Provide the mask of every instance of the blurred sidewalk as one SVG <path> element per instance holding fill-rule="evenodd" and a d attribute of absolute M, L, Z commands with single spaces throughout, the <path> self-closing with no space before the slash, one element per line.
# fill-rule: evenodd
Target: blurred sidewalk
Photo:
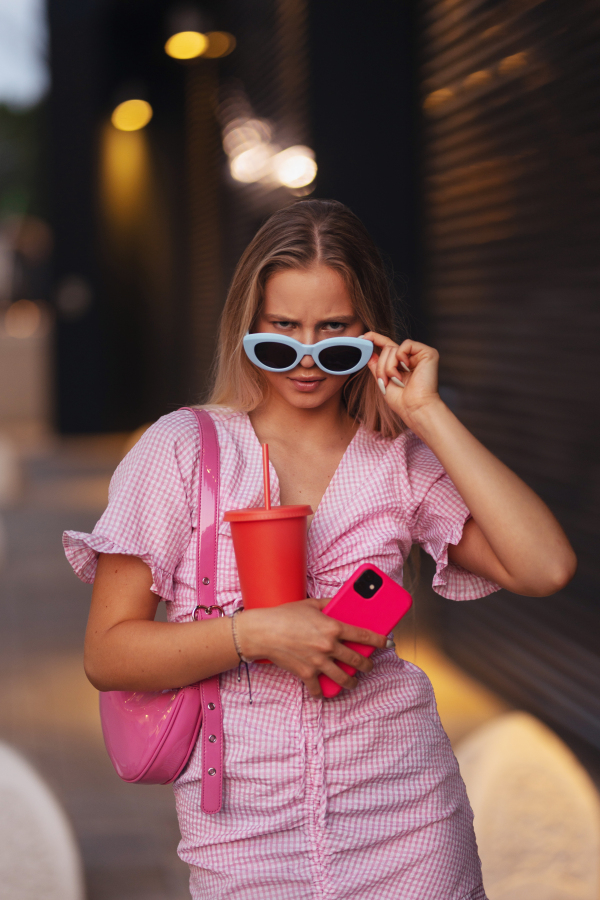
<path fill-rule="evenodd" d="M 87 681 L 82 668 L 82 646 L 91 590 L 74 576 L 62 552 L 61 535 L 64 529 L 90 531 L 105 506 L 110 476 L 120 458 L 125 435 L 60 440 L 48 437 L 36 444 L 24 440 L 24 491 L 17 505 L 0 513 L 7 528 L 7 562 L 0 575 L 0 676 L 4 690 L 0 694 L 0 738 L 23 752 L 53 788 L 71 818 L 81 848 L 86 871 L 89 900 L 189 900 L 187 867 L 177 858 L 178 829 L 171 787 L 126 785 L 116 777 L 104 749 L 97 710 L 97 693 Z"/>
<path fill-rule="evenodd" d="M 97 707 L 97 693 L 86 680 L 82 666 L 82 646 L 91 588 L 78 582 L 62 552 L 61 535 L 64 529 L 90 531 L 105 506 L 109 480 L 125 446 L 126 434 L 99 437 L 23 439 L 24 491 L 18 505 L 2 514 L 8 531 L 8 563 L 0 575 L 0 603 L 3 626 L 0 632 L 0 674 L 5 689 L 0 696 L 0 738 L 24 752 L 52 786 L 71 818 L 82 850 L 88 885 L 88 900 L 182 900 L 189 897 L 187 867 L 176 858 L 178 830 L 171 788 L 125 785 L 115 775 L 103 746 Z M 507 709 L 504 703 L 460 670 L 437 649 L 435 642 L 416 633 L 410 620 L 398 630 L 398 653 L 423 668 L 433 681 L 443 723 L 453 743 Z"/>

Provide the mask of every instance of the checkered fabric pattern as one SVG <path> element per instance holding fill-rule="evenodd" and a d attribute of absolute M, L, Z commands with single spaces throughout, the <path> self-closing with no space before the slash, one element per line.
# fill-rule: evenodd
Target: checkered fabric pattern
<path fill-rule="evenodd" d="M 485 900 L 469 804 L 452 750 L 440 723 L 431 684 L 423 671 L 386 650 L 373 653 L 374 672 L 359 678 L 359 687 L 327 701 L 311 698 L 300 680 L 274 666 L 250 664 L 254 703 L 250 707 L 246 687 L 233 670 L 221 676 L 225 742 L 223 810 L 212 817 L 201 812 L 200 743 L 174 787 L 181 831 L 180 856 L 190 865 L 193 900 L 476 900 Z M 362 562 L 373 562 L 398 581 L 412 542 L 420 543 L 437 562 L 434 590 L 451 599 L 471 599 L 492 593 L 498 586 L 448 563 L 447 547 L 459 541 L 469 512 L 438 460 L 410 431 L 391 441 L 360 427 L 349 446 L 315 514 L 308 536 L 308 595 L 330 598 Z M 140 556 L 153 571 L 153 590 L 166 601 L 169 621 L 188 621 L 195 606 L 195 545 L 199 439 L 195 418 L 182 409 L 163 418 L 150 428 L 118 467 L 111 483 L 108 508 L 91 534 L 65 532 L 64 543 L 67 556 L 82 581 L 93 582 L 98 552 Z M 229 615 L 242 603 L 229 525 L 222 520 L 225 510 L 263 505 L 261 448 L 247 415 L 226 410 L 211 410 L 218 433 L 221 457 L 221 480 L 217 599 Z M 279 503 L 279 483 L 271 466 L 272 502 Z"/>

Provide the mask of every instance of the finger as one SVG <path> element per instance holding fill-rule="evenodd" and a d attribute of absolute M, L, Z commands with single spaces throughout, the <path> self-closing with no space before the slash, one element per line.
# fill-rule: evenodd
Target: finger
<path fill-rule="evenodd" d="M 387 387 L 388 380 L 396 379 L 397 386 L 402 387 L 406 386 L 401 381 L 401 374 L 398 368 L 398 364 L 407 372 L 411 371 L 407 363 L 410 357 L 405 353 L 401 354 L 399 346 L 390 338 L 373 332 L 367 332 L 363 337 L 372 340 L 374 344 L 380 348 L 380 353 L 374 351 L 369 361 L 368 366 L 378 383 L 380 390 Z"/>
<path fill-rule="evenodd" d="M 398 367 L 402 364 L 399 358 L 399 349 L 396 345 L 387 355 L 384 361 L 383 367 L 384 367 L 385 374 L 388 380 L 392 380 L 393 378 L 400 379 L 402 374 Z"/>
<path fill-rule="evenodd" d="M 381 392 L 385 395 L 388 384 L 391 378 L 398 378 L 399 373 L 396 367 L 396 357 L 397 345 L 387 345 L 381 352 L 377 365 L 376 375 L 377 379 L 377 383 Z"/>
<path fill-rule="evenodd" d="M 370 331 L 365 333 L 362 337 L 368 340 L 372 341 L 376 348 L 381 348 L 391 343 L 394 343 L 393 339 L 388 336 L 385 336 L 375 332 Z"/>
<path fill-rule="evenodd" d="M 373 667 L 373 661 L 368 657 L 366 657 L 342 643 L 336 645 L 333 655 L 334 659 L 338 660 L 364 673 L 368 673 L 372 671 Z"/>
<path fill-rule="evenodd" d="M 386 646 L 387 637 L 365 628 L 344 624 L 340 630 L 339 640 L 348 641 L 367 645 L 382 649 Z"/>
<path fill-rule="evenodd" d="M 405 339 L 399 346 L 402 351 L 412 355 L 422 351 L 430 351 L 435 349 L 428 345 L 411 339 Z"/>
<path fill-rule="evenodd" d="M 392 344 L 393 345 L 386 345 L 380 352 L 377 367 L 377 379 L 384 379 L 384 384 L 387 385 L 387 376 L 386 372 L 389 364 L 390 357 L 395 358 L 396 345 Z"/>
<path fill-rule="evenodd" d="M 322 698 L 323 696 L 320 684 L 316 675 L 304 680 L 304 684 L 305 683 L 309 692 L 310 696 L 317 698 Z"/>
<path fill-rule="evenodd" d="M 434 348 L 419 342 L 414 341 L 407 339 L 400 344 L 399 349 L 399 359 L 403 361 L 408 368 L 412 371 L 416 364 L 423 359 L 428 359 L 433 360 L 439 358 L 438 351 Z"/>
<path fill-rule="evenodd" d="M 367 366 L 374 376 L 377 377 L 376 373 L 379 360 L 379 354 L 375 352 L 373 353 L 368 362 L 367 361 Z"/>
<path fill-rule="evenodd" d="M 414 342 L 409 341 L 405 341 L 400 344 L 398 349 L 397 358 L 399 365 L 404 372 L 411 372 L 416 364 L 416 359 L 414 359 L 411 350 Z"/>
<path fill-rule="evenodd" d="M 337 666 L 333 660 L 328 660 L 322 664 L 321 672 L 326 675 L 342 687 L 346 689 L 351 690 L 357 686 L 358 682 L 357 677 L 350 675 Z"/>

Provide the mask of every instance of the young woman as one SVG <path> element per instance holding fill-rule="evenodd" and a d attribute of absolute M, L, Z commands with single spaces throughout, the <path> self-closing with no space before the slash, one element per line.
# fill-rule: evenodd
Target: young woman
<path fill-rule="evenodd" d="M 468 801 L 451 748 L 439 720 L 431 685 L 422 670 L 398 658 L 384 636 L 343 625 L 321 614 L 322 607 L 363 561 L 373 562 L 399 581 L 412 543 L 420 544 L 438 563 L 433 587 L 446 598 L 480 598 L 502 587 L 521 595 L 548 595 L 564 586 L 574 574 L 575 556 L 562 530 L 543 502 L 466 430 L 438 396 L 438 353 L 414 340 L 395 341 L 388 287 L 378 252 L 358 219 L 340 203 L 310 199 L 278 212 L 261 228 L 239 263 L 223 314 L 215 384 L 209 408 L 219 434 L 221 481 L 217 592 L 225 618 L 191 623 L 195 600 L 195 541 L 199 440 L 194 416 L 183 410 L 165 416 L 152 426 L 120 465 L 112 481 L 109 506 L 91 535 L 67 532 L 66 552 L 81 579 L 95 582 L 84 655 L 87 676 L 99 690 L 162 690 L 221 673 L 225 744 L 223 809 L 209 816 L 200 809 L 200 746 L 174 786 L 182 836 L 179 855 L 190 864 L 194 900 L 481 900 L 485 898 Z M 268 657 L 275 665 L 250 664 L 254 704 L 235 676 L 238 660 L 230 616 L 242 603 L 229 528 L 222 518 L 224 510 L 262 505 L 261 446 L 270 446 L 274 503 L 311 505 L 314 511 L 308 537 L 308 599 L 276 608 L 243 611 L 234 618 L 241 654 L 252 661 Z M 247 356 L 242 339 L 249 332 L 283 336 L 310 346 L 328 338 L 367 338 L 375 348 L 366 366 L 351 374 L 332 374 L 318 365 L 319 351 L 275 341 L 275 347 L 295 346 L 291 369 L 280 371 L 287 355 Z M 322 700 L 318 678 L 323 672 L 345 688 L 334 700 Z M 344 640 L 359 640 L 377 648 L 369 661 L 345 647 Z M 153 621 L 159 599 L 167 601 L 169 623 Z M 337 664 L 341 660 L 360 670 L 352 679 Z"/>

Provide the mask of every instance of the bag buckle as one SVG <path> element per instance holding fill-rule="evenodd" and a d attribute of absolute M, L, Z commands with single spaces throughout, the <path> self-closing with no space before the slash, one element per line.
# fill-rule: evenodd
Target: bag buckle
<path fill-rule="evenodd" d="M 225 613 L 222 607 L 215 604 L 210 606 L 198 605 L 195 609 L 193 615 L 193 620 L 196 621 L 197 619 L 197 614 L 199 610 L 203 610 L 207 616 L 211 616 L 214 610 L 219 610 L 219 617 L 224 617 Z"/>

